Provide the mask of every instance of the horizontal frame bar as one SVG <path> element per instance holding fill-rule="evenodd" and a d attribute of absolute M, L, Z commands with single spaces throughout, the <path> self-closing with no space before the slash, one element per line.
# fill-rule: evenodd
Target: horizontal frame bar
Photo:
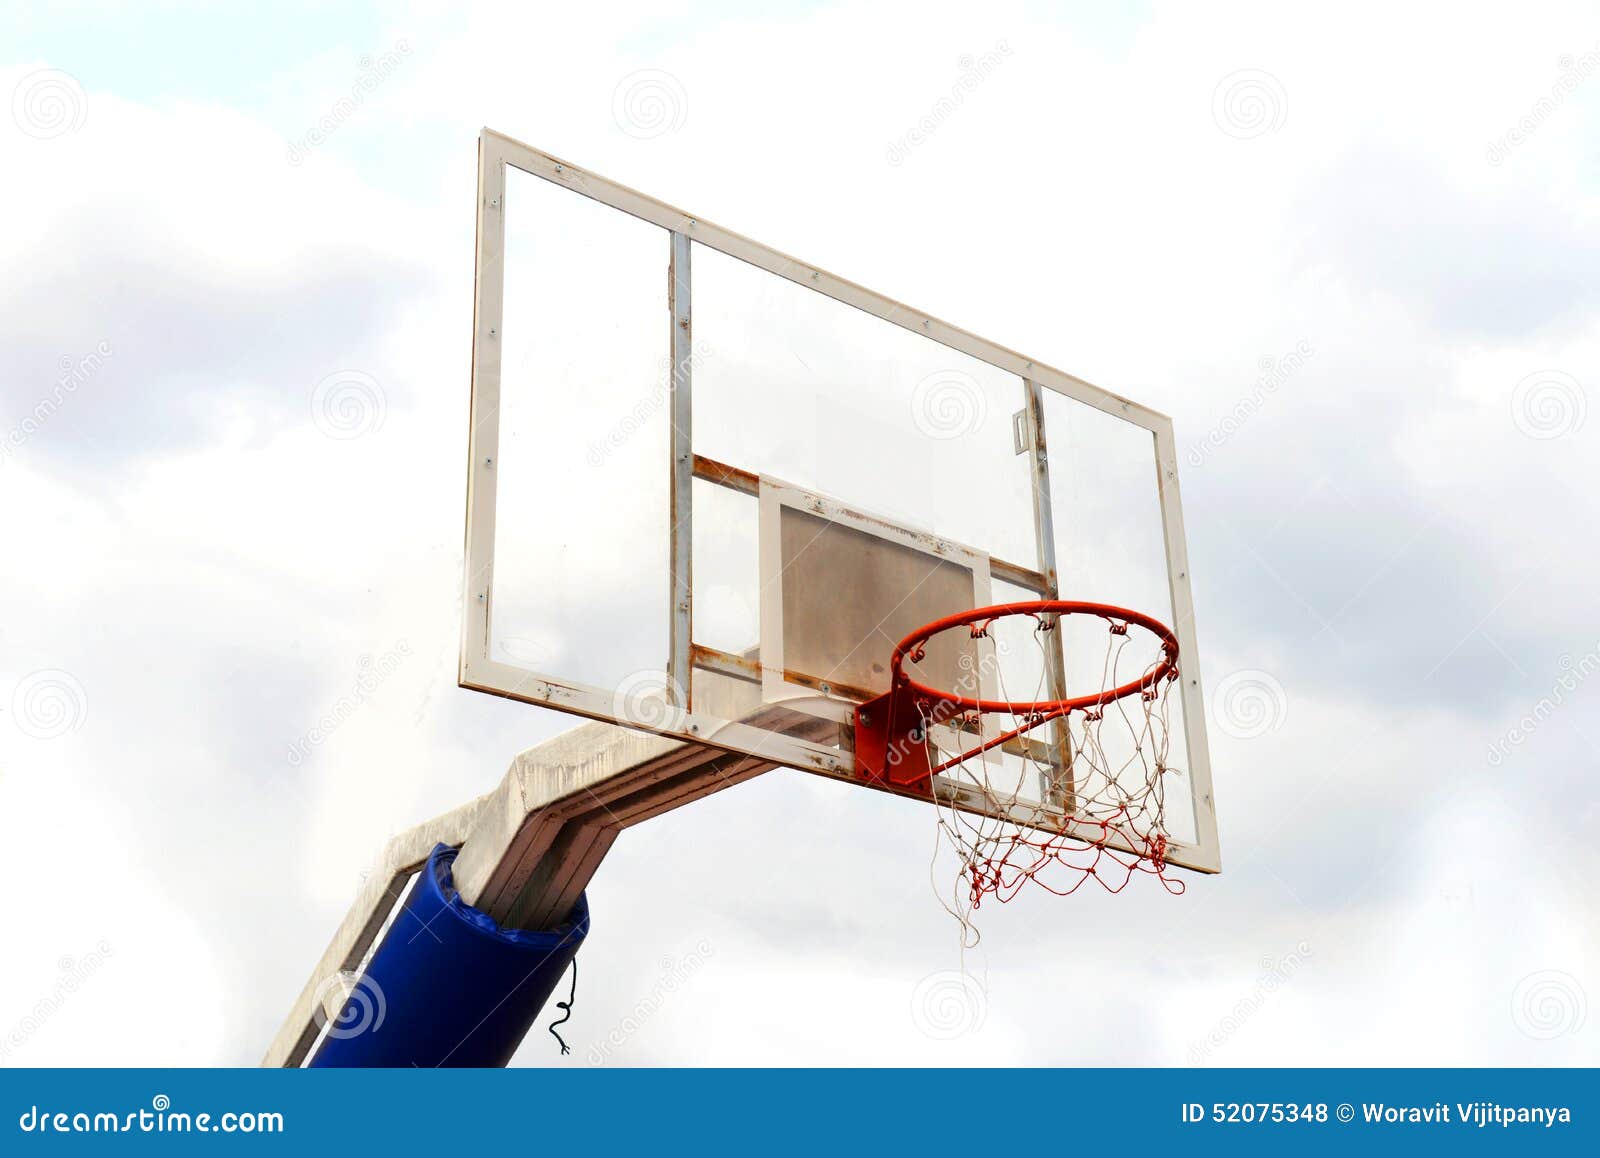
<path fill-rule="evenodd" d="M 756 473 L 726 464 L 696 453 L 693 457 L 694 477 L 751 497 L 759 497 L 761 477 Z M 991 576 L 1012 585 L 1035 592 L 1046 598 L 1055 598 L 1053 584 L 1046 573 L 1009 561 L 989 556 Z"/>

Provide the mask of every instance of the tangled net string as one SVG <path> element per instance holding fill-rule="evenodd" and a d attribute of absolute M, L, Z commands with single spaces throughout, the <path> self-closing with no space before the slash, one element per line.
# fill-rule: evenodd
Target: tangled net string
<path fill-rule="evenodd" d="M 1009 902 L 1030 882 L 1058 896 L 1072 895 L 1091 881 L 1110 893 L 1121 893 L 1138 873 L 1155 877 L 1170 894 L 1182 894 L 1185 883 L 1169 875 L 1164 780 L 1183 773 L 1169 764 L 1172 692 L 1178 675 L 1175 668 L 1139 693 L 1064 713 L 1039 713 L 1032 717 L 997 712 L 969 713 L 940 726 L 928 705 L 919 705 L 933 763 L 951 791 L 938 791 L 938 834 L 931 871 L 943 905 L 962 925 L 964 945 L 978 943 L 972 915 L 990 897 Z M 1156 674 L 1160 659 L 1142 665 L 1130 662 L 1128 624 L 1109 621 L 1100 684 L 1102 694 L 1136 677 L 1144 685 Z M 951 899 L 945 901 L 937 877 L 938 850 L 946 841 L 961 861 Z M 1046 634 L 1059 628 L 1058 616 L 1033 615 L 1032 643 L 1040 650 L 1040 673 L 1048 670 Z M 989 623 L 972 626 L 972 652 L 963 652 L 959 665 L 968 673 L 984 662 L 977 641 L 989 639 Z M 1018 703 L 1043 700 L 1044 674 L 1032 696 L 1011 696 L 998 663 L 994 664 L 1000 699 Z M 975 793 L 980 808 L 1008 817 L 1001 819 L 954 806 L 958 795 L 971 805 Z M 980 751 L 994 737 L 1016 729 L 1017 737 Z"/>

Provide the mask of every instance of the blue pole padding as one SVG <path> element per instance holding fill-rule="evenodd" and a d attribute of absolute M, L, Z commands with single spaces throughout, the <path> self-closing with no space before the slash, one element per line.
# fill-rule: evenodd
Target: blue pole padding
<path fill-rule="evenodd" d="M 463 900 L 452 883 L 451 866 L 458 851 L 441 844 L 433 851 L 414 888 L 311 1059 L 311 1067 L 477 1067 L 506 1065 L 565 973 L 590 927 L 586 898 L 581 895 L 565 923 L 546 931 L 507 930 Z"/>

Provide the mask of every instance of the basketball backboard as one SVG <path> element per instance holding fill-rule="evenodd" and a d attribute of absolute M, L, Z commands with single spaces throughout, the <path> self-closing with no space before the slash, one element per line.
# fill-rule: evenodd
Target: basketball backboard
<path fill-rule="evenodd" d="M 1220 867 L 1171 420 L 1163 415 L 487 129 L 480 151 L 462 686 L 926 800 L 932 790 L 953 807 L 995 816 L 995 806 L 936 775 L 931 788 L 871 774 L 856 760 L 857 709 L 890 690 L 890 657 L 898 641 L 928 622 L 992 604 L 1041 599 L 1097 601 L 1137 610 L 1172 627 L 1180 661 L 1162 705 L 1172 732 L 1157 767 L 1168 862 L 1207 872 Z M 918 680 L 1012 700 L 1046 700 L 1106 680 L 1105 643 L 1065 617 L 1019 631 L 932 639 L 912 663 Z M 1070 821 L 1101 788 L 1124 800 L 1113 781 L 1125 759 L 1108 749 L 1097 789 L 1078 741 L 1064 733 L 999 743 L 984 759 L 1013 785 L 1027 815 Z"/>

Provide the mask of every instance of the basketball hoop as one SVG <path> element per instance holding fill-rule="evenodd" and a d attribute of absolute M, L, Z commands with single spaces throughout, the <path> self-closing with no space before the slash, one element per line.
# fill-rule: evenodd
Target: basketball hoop
<path fill-rule="evenodd" d="M 861 705 L 856 720 L 856 761 L 863 777 L 889 787 L 929 795 L 940 807 L 940 828 L 960 857 L 966 896 L 957 891 L 955 911 L 962 920 L 989 895 L 1008 902 L 1029 881 L 1061 896 L 1073 893 L 1091 878 L 1112 893 L 1122 891 L 1138 871 L 1153 874 L 1171 893 L 1182 893 L 1183 883 L 1166 875 L 1168 843 L 1164 812 L 1164 777 L 1177 772 L 1168 764 L 1170 692 L 1178 677 L 1178 642 L 1172 630 L 1151 616 L 1107 604 L 1044 599 L 1001 604 L 949 615 L 912 632 L 893 649 L 890 691 Z M 1007 699 L 993 630 L 996 622 L 1016 617 L 1032 618 L 1046 698 Z M 1063 665 L 1063 623 L 1104 622 L 1106 642 L 1099 689 L 1067 695 Z M 960 656 L 961 688 L 935 688 L 907 673 L 937 636 L 966 627 L 968 646 Z M 1130 648 L 1136 630 L 1154 640 L 1155 649 Z"/>

